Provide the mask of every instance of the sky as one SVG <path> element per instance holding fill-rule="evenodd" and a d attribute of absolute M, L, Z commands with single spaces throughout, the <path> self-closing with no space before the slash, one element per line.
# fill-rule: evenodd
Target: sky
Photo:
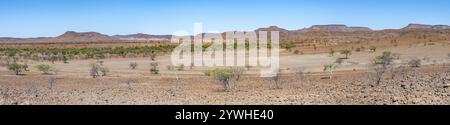
<path fill-rule="evenodd" d="M 365 26 L 375 29 L 386 29 L 401 28 L 410 23 L 433 24 L 450 24 L 450 0 L 445 0 L 0 0 L 0 37 L 51 37 L 60 35 L 67 31 L 87 32 L 94 31 L 109 35 L 142 33 L 153 34 L 170 34 L 182 30 L 193 33 L 193 23 L 203 23 L 204 32 L 217 32 L 238 30 L 243 31 L 249 31 L 264 27 L 275 25 L 285 29 L 294 30 L 303 28 L 318 24 L 345 24 L 351 26 Z"/>

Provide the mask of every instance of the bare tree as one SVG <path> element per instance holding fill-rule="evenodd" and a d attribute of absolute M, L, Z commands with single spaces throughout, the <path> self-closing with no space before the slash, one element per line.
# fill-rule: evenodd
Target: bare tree
<path fill-rule="evenodd" d="M 306 73 L 304 72 L 306 71 L 305 68 L 301 67 L 296 69 L 295 68 L 294 74 L 295 72 L 296 77 L 299 78 L 300 82 L 304 80 L 305 76 Z"/>
<path fill-rule="evenodd" d="M 158 62 L 154 61 L 150 62 L 150 67 L 151 65 L 150 72 L 153 74 L 159 74 L 159 71 L 158 66 L 159 66 Z"/>
<path fill-rule="evenodd" d="M 392 62 L 394 58 L 392 57 L 392 53 L 387 51 L 386 52 L 382 52 L 384 53 L 380 56 L 377 56 L 374 60 L 374 69 L 376 73 L 375 76 L 375 81 L 376 85 L 379 85 L 381 83 L 383 76 L 390 67 Z"/>
<path fill-rule="evenodd" d="M 131 62 L 129 65 L 130 68 L 132 69 L 136 69 L 137 65 L 138 66 L 137 62 Z"/>
<path fill-rule="evenodd" d="M 228 69 L 216 69 L 212 71 L 210 71 L 210 75 L 212 76 L 223 85 L 225 91 L 229 91 L 234 88 L 236 87 L 236 83 L 240 80 L 241 76 L 244 72 L 244 70 L 240 68 L 230 68 Z"/>
<path fill-rule="evenodd" d="M 107 76 L 108 72 L 109 74 L 109 69 L 105 66 L 102 64 L 105 62 L 101 61 L 98 61 L 94 63 L 89 64 L 91 65 L 90 74 L 93 78 L 96 78 L 100 76 Z"/>
<path fill-rule="evenodd" d="M 51 89 L 52 91 L 54 84 L 56 84 L 57 79 L 56 74 L 55 76 L 51 76 L 48 81 L 50 91 Z"/>
<path fill-rule="evenodd" d="M 127 88 L 131 90 L 132 89 L 132 85 L 136 83 L 137 83 L 137 81 L 132 79 L 130 79 L 126 81 L 127 86 L 129 87 Z"/>
<path fill-rule="evenodd" d="M 283 83 L 281 78 L 281 74 L 279 72 L 275 74 L 272 75 L 274 76 L 268 77 L 268 78 L 273 81 L 276 86 L 276 89 L 283 89 L 283 87 L 284 83 Z"/>
<path fill-rule="evenodd" d="M 331 81 L 333 73 L 333 71 L 338 67 L 334 64 L 328 64 L 324 65 L 324 67 L 323 71 L 328 71 L 329 73 L 329 78 Z"/>
<path fill-rule="evenodd" d="M 419 59 L 413 59 L 409 61 L 408 64 L 410 67 L 417 68 L 421 66 L 421 60 Z"/>

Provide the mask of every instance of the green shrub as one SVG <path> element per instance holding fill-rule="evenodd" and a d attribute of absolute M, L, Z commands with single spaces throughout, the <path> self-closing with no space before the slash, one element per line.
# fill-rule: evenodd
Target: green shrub
<path fill-rule="evenodd" d="M 42 65 L 38 65 L 37 68 L 37 69 L 43 73 L 44 74 L 52 74 L 50 72 L 52 71 L 52 67 L 50 65 L 44 64 L 40 64 Z"/>
<path fill-rule="evenodd" d="M 344 54 L 345 55 L 345 59 L 346 59 L 350 58 L 348 57 L 351 53 L 352 51 L 353 50 L 349 48 L 345 48 L 341 50 L 341 54 Z"/>
<path fill-rule="evenodd" d="M 228 91 L 233 88 L 235 83 L 237 83 L 240 79 L 241 76 L 244 72 L 245 71 L 241 68 L 228 68 L 226 69 L 217 69 L 210 71 L 204 74 L 208 75 L 206 76 L 211 76 L 218 81 L 223 85 L 225 91 Z"/>
<path fill-rule="evenodd" d="M 15 75 L 21 75 L 22 72 L 28 71 L 28 65 L 24 64 L 12 63 L 13 64 L 9 64 L 7 68 L 9 69 L 7 70 L 14 71 Z"/>
<path fill-rule="evenodd" d="M 159 66 L 158 62 L 154 61 L 150 62 L 150 67 L 151 65 L 150 72 L 153 74 L 159 74 L 159 71 L 158 66 Z"/>

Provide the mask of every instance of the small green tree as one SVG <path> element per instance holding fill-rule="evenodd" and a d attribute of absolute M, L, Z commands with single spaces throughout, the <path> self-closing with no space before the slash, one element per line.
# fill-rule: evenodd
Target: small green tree
<path fill-rule="evenodd" d="M 150 62 L 150 64 L 151 68 L 150 66 L 150 72 L 153 74 L 159 74 L 159 71 L 158 66 L 159 66 L 158 62 L 154 61 Z"/>
<path fill-rule="evenodd" d="M 345 59 L 346 59 L 350 58 L 348 57 L 351 53 L 352 51 L 353 50 L 349 48 L 345 48 L 341 50 L 341 54 L 344 54 L 345 55 Z"/>
<path fill-rule="evenodd" d="M 129 65 L 130 68 L 132 69 L 136 69 L 138 65 L 137 62 L 131 62 Z"/>
<path fill-rule="evenodd" d="M 228 91 L 234 88 L 235 83 L 237 83 L 240 79 L 241 75 L 244 73 L 244 69 L 238 68 L 231 68 L 227 69 L 217 69 L 207 72 L 209 73 L 204 73 L 206 74 L 213 77 L 223 85 L 225 91 Z"/>
<path fill-rule="evenodd" d="M 90 75 L 94 78 L 99 77 L 100 76 L 100 72 L 101 66 L 99 64 L 95 63 L 91 63 L 90 65 L 91 67 L 90 71 Z"/>
<path fill-rule="evenodd" d="M 289 43 L 283 44 L 282 47 L 289 51 L 291 51 L 293 50 L 291 49 L 296 47 L 296 45 L 290 42 Z"/>
<path fill-rule="evenodd" d="M 387 51 L 386 52 L 382 52 L 384 53 L 380 56 L 375 57 L 374 62 L 374 69 L 376 73 L 375 76 L 375 81 L 376 85 L 379 85 L 381 83 L 383 76 L 390 67 L 392 63 L 395 58 L 391 55 L 393 55 L 391 52 Z"/>
<path fill-rule="evenodd" d="M 90 75 L 94 78 L 101 76 L 107 76 L 108 72 L 109 74 L 109 69 L 105 66 L 102 64 L 105 62 L 101 61 L 96 61 L 98 62 L 92 63 L 90 64 L 91 68 L 90 71 Z"/>
<path fill-rule="evenodd" d="M 41 64 L 37 66 L 37 69 L 43 73 L 43 74 L 48 75 L 52 73 L 50 73 L 52 68 L 50 65 L 45 64 Z"/>
<path fill-rule="evenodd" d="M 184 64 L 180 64 L 177 68 L 178 71 L 184 71 L 185 69 L 185 65 Z"/>
<path fill-rule="evenodd" d="M 7 68 L 9 69 L 7 70 L 14 71 L 15 75 L 21 75 L 22 72 L 28 71 L 27 68 L 29 67 L 25 64 L 11 63 L 13 64 L 9 64 Z"/>

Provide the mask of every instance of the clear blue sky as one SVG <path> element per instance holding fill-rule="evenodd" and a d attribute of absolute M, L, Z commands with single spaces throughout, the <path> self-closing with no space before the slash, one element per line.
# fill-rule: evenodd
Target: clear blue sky
<path fill-rule="evenodd" d="M 56 36 L 68 31 L 95 31 L 110 35 L 139 33 L 158 34 L 170 34 L 178 30 L 192 31 L 192 25 L 196 22 L 204 23 L 205 31 L 252 30 L 257 28 L 275 25 L 288 29 L 298 29 L 316 24 L 344 24 L 356 26 L 368 26 L 374 29 L 395 28 L 400 28 L 409 23 L 444 24 L 450 24 L 450 0 L 445 0 L 0 0 L 0 37 L 23 37 Z"/>

